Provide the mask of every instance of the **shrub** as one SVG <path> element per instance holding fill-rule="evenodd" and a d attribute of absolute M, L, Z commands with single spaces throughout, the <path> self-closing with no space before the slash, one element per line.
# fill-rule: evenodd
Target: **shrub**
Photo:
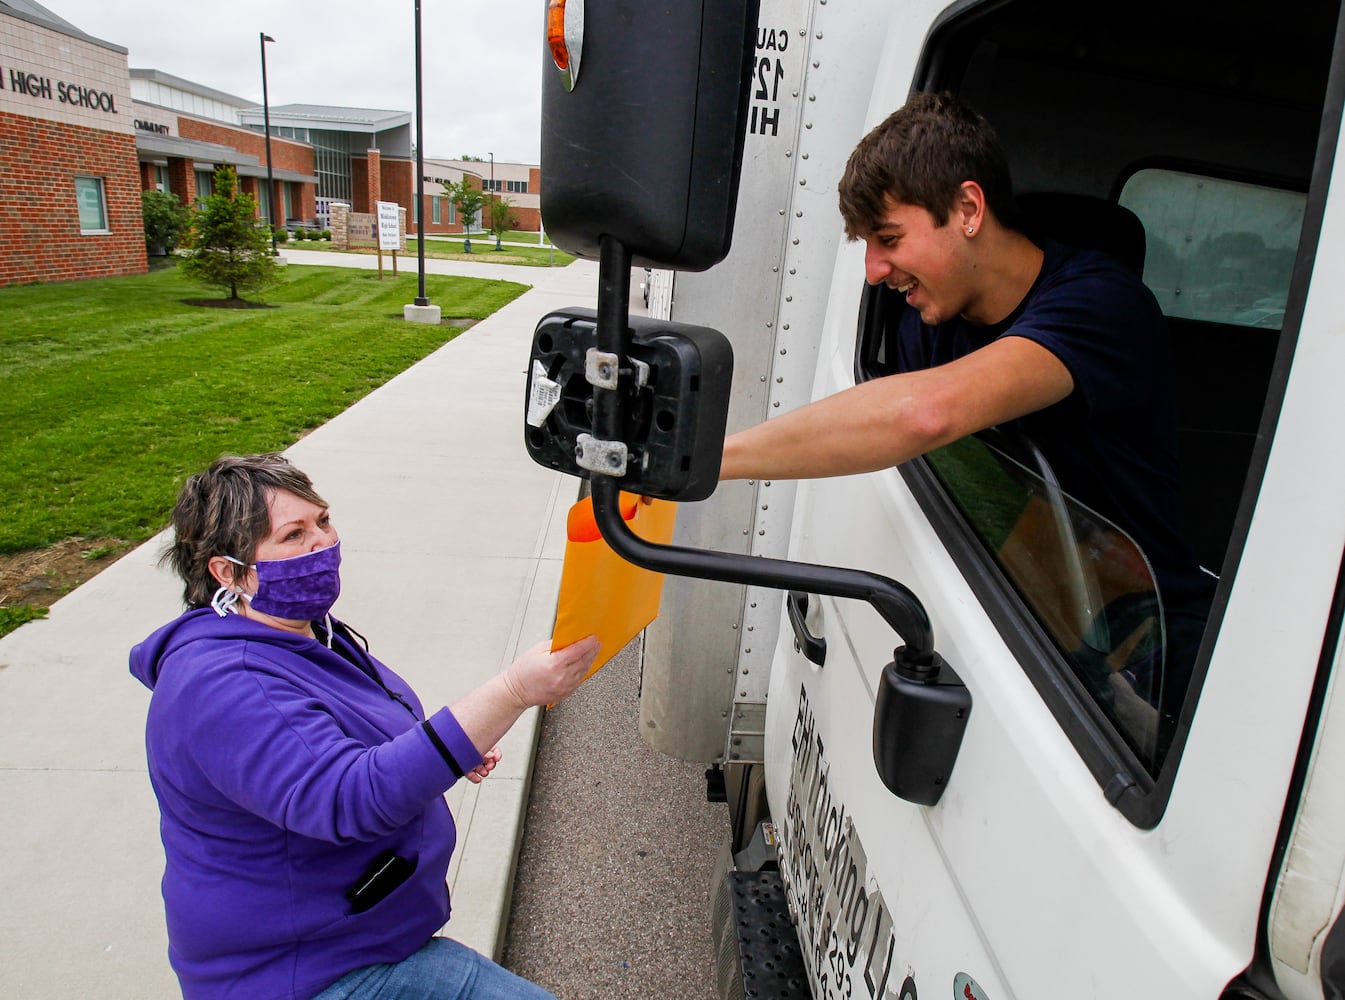
<path fill-rule="evenodd" d="M 294 237 L 296 241 L 302 241 L 308 238 L 305 230 L 301 228 L 294 230 Z"/>
<path fill-rule="evenodd" d="M 278 243 L 284 243 L 288 241 L 289 235 L 287 230 L 283 228 L 277 228 L 274 233 L 275 238 Z"/>
<path fill-rule="evenodd" d="M 320 237 L 324 240 L 329 241 L 331 240 L 331 231 L 328 229 L 323 229 L 320 233 Z"/>
<path fill-rule="evenodd" d="M 176 248 L 191 224 L 192 212 L 181 204 L 176 195 L 158 190 L 142 191 L 142 213 L 147 250 L 153 255 L 169 254 Z"/>

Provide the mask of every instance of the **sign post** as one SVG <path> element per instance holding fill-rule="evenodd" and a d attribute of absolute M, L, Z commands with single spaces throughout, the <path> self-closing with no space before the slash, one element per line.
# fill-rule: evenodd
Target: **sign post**
<path fill-rule="evenodd" d="M 400 245 L 401 236 L 400 231 L 399 207 L 396 203 L 380 201 L 376 203 L 379 270 L 379 278 L 382 279 L 382 252 L 389 249 L 392 253 L 392 267 L 394 278 L 397 274 L 396 252 Z"/>

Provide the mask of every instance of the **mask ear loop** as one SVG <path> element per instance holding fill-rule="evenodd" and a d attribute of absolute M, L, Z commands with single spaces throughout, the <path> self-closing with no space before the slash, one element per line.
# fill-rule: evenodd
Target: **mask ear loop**
<path fill-rule="evenodd" d="M 230 612 L 238 613 L 236 607 L 241 595 L 226 585 L 222 585 L 217 589 L 212 598 L 210 606 L 219 617 L 223 618 Z M 231 556 L 225 555 L 223 558 L 239 566 L 248 567 L 245 563 Z M 244 594 L 242 597 L 249 600 L 248 595 Z"/>
<path fill-rule="evenodd" d="M 226 586 L 222 586 L 217 589 L 212 598 L 210 606 L 219 617 L 223 618 L 231 611 L 233 611 L 239 599 L 239 595 Z"/>

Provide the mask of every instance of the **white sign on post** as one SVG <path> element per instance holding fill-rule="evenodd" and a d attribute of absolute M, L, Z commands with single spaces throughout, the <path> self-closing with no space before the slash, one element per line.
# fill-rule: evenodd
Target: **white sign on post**
<path fill-rule="evenodd" d="M 400 247 L 400 234 L 399 207 L 396 203 L 376 201 L 378 230 L 378 246 L 380 250 L 390 250 L 397 251 Z"/>

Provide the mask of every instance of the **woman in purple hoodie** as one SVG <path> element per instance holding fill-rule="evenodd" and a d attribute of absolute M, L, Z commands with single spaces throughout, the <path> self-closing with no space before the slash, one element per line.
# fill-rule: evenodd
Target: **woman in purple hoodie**
<path fill-rule="evenodd" d="M 427 717 L 411 687 L 369 653 L 364 639 L 329 614 L 339 592 L 340 545 L 326 505 L 306 476 L 279 455 L 222 458 L 186 483 L 173 512 L 175 538 L 165 557 L 184 580 L 187 611 L 133 649 L 130 671 L 152 690 L 146 737 L 150 777 L 160 806 L 166 865 L 163 884 L 171 961 L 187 1000 L 399 1000 L 403 998 L 548 998 L 550 994 L 450 939 L 435 936 L 451 913 L 445 875 L 457 834 L 443 795 L 460 778 L 479 782 L 498 762 L 496 743 L 529 707 L 559 702 L 578 688 L 599 648 L 593 636 L 558 651 L 540 643 L 471 694 Z"/>

